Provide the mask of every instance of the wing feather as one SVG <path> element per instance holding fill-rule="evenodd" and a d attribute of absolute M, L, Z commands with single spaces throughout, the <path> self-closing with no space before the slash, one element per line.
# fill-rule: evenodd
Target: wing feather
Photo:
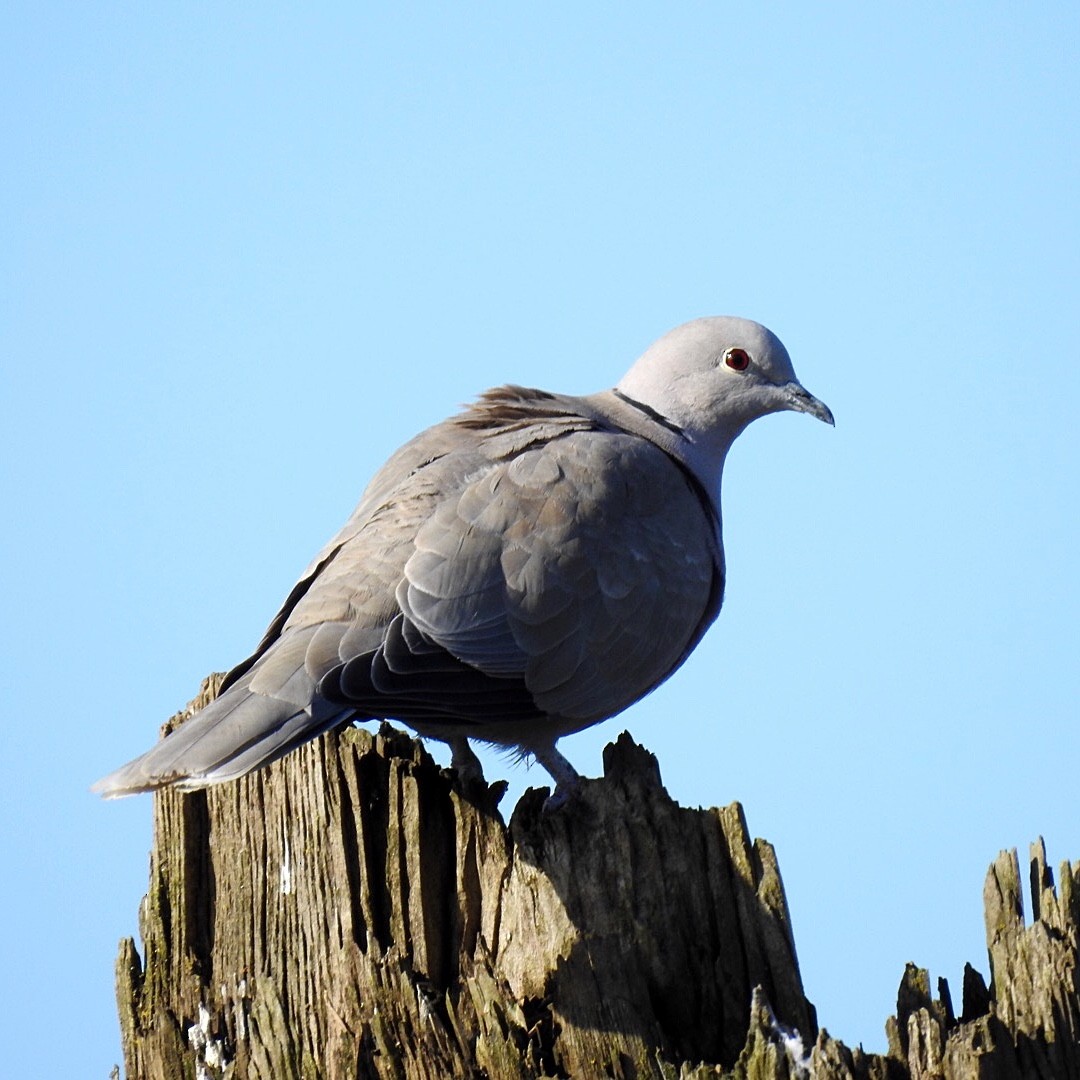
<path fill-rule="evenodd" d="M 612 715 L 654 687 L 677 667 L 710 608 L 713 578 L 720 572 L 718 539 L 710 515 L 681 469 L 656 446 L 634 436 L 595 432 L 577 432 L 529 449 L 472 479 L 455 500 L 443 503 L 417 533 L 415 549 L 404 570 L 409 587 L 397 591 L 400 608 L 425 637 L 489 676 L 521 676 L 541 711 L 554 715 L 584 718 Z"/>

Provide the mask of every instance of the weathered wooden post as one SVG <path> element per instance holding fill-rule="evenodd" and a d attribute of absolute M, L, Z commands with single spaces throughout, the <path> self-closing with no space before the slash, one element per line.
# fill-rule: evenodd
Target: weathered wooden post
<path fill-rule="evenodd" d="M 462 790 L 411 738 L 385 727 L 376 735 L 356 729 L 325 736 L 264 771 L 205 792 L 157 794 L 150 887 L 141 912 L 142 959 L 130 939 L 121 943 L 116 982 L 128 1078 L 454 1078 L 800 1076 L 850 1078 L 1080 1076 L 1080 994 L 1077 983 L 1080 865 L 1065 868 L 1056 894 L 1040 850 L 1033 865 L 1039 882 L 1034 925 L 1022 926 L 1015 855 L 998 859 L 988 879 L 987 914 L 994 985 L 988 990 L 974 971 L 966 980 L 963 1016 L 956 1020 L 945 987 L 933 1001 L 926 973 L 908 965 L 886 1056 L 864 1055 L 818 1032 L 813 1008 L 804 996 L 783 889 L 772 846 L 750 839 L 741 807 L 687 811 L 667 797 L 654 758 L 623 735 L 605 751 L 605 776 L 586 783 L 580 802 L 553 814 L 541 813 L 542 793 L 527 793 L 506 826 L 498 813 L 498 789 Z M 192 709 L 213 695 L 211 680 Z"/>

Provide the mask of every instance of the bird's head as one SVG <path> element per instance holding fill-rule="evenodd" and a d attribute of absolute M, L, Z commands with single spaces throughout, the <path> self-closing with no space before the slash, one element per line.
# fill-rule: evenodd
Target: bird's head
<path fill-rule="evenodd" d="M 616 387 L 617 392 L 655 412 L 679 429 L 687 444 L 682 455 L 704 480 L 719 475 L 728 448 L 740 432 L 757 417 L 785 410 L 804 412 L 831 425 L 834 421 L 830 409 L 806 390 L 797 379 L 786 348 L 771 331 L 756 322 L 734 317 L 707 317 L 683 324 L 656 341 L 635 363 Z"/>

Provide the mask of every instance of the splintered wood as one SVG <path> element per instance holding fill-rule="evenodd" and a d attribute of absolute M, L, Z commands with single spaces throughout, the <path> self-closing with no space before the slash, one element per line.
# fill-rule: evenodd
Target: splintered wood
<path fill-rule="evenodd" d="M 127 1077 L 289 1080 L 313 1078 L 636 1078 L 771 1077 L 871 1078 L 1078 1077 L 1077 903 L 1080 866 L 1065 866 L 1057 892 L 1040 845 L 1033 857 L 1034 922 L 1024 927 L 1016 857 L 1004 855 L 992 867 L 986 891 L 992 989 L 971 969 L 959 1020 L 943 985 L 933 1000 L 926 973 L 908 965 L 885 1057 L 850 1050 L 819 1029 L 803 991 L 781 879 L 772 846 L 750 838 L 741 806 L 689 811 L 667 797 L 655 759 L 624 734 L 605 751 L 603 779 L 588 781 L 572 805 L 544 814 L 545 791 L 527 792 L 506 826 L 498 810 L 500 786 L 462 788 L 412 739 L 385 726 L 375 735 L 355 728 L 324 736 L 262 772 L 203 792 L 156 795 L 150 886 L 140 912 L 142 957 L 131 939 L 121 942 L 117 986 Z M 216 684 L 210 679 L 188 714 L 211 697 Z"/>

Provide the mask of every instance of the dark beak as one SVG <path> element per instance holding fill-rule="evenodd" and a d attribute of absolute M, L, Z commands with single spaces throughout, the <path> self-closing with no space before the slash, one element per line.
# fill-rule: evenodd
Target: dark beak
<path fill-rule="evenodd" d="M 834 418 L 830 409 L 821 401 L 808 392 L 799 383 L 791 382 L 784 388 L 786 399 L 786 407 L 791 410 L 805 413 L 818 419 L 830 425 L 835 426 Z"/>

